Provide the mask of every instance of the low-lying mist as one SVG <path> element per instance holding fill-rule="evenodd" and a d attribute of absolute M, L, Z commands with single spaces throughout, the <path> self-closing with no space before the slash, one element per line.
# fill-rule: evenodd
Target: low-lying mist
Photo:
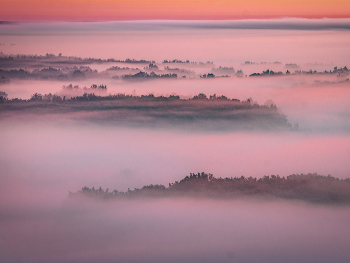
<path fill-rule="evenodd" d="M 203 198 L 234 199 L 247 197 L 260 199 L 279 198 L 290 200 L 301 200 L 314 203 L 339 204 L 350 204 L 350 177 L 344 180 L 330 176 L 324 176 L 313 174 L 290 175 L 286 177 L 281 177 L 278 175 L 265 176 L 259 179 L 251 177 L 245 178 L 244 176 L 232 178 L 216 178 L 211 174 L 203 173 L 192 173 L 181 180 L 173 183 L 169 183 L 169 187 L 159 184 L 153 184 L 130 190 L 126 192 L 116 190 L 110 191 L 107 187 L 106 191 L 100 187 L 99 189 L 84 187 L 79 191 L 74 193 L 70 192 L 69 197 L 73 199 L 82 198 L 91 198 L 103 200 L 126 199 L 160 198 L 173 197 L 184 197 L 188 196 L 192 197 Z"/>
<path fill-rule="evenodd" d="M 350 241 L 348 224 L 350 217 L 349 207 L 334 207 L 319 205 L 315 206 L 297 202 L 287 201 L 232 200 L 228 201 L 218 200 L 203 200 L 187 198 L 156 200 L 123 200 L 106 203 L 90 201 L 67 202 L 59 206 L 35 207 L 28 206 L 22 207 L 1 208 L 0 241 L 0 258 L 2 262 L 26 263 L 99 262 L 143 263 L 212 262 L 264 262 L 268 263 L 289 262 L 305 262 L 324 263 L 328 262 L 347 263 L 350 258 L 348 247 Z"/>
<path fill-rule="evenodd" d="M 47 94 L 43 95 L 35 93 L 30 100 L 10 99 L 1 100 L 0 107 L 1 111 L 0 118 L 4 120 L 29 119 L 35 117 L 41 119 L 72 119 L 76 121 L 88 121 L 103 124 L 132 127 L 144 127 L 163 128 L 168 126 L 172 128 L 209 131 L 256 130 L 293 130 L 285 115 L 279 113 L 275 104 L 259 105 L 250 99 L 242 101 L 221 96 L 212 95 L 208 98 L 205 94 L 199 94 L 188 100 L 182 99 L 178 96 L 170 95 L 169 97 L 149 95 L 135 96 L 120 94 L 105 96 L 97 96 L 93 93 L 88 92 L 105 92 L 106 86 L 99 86 L 95 85 L 90 88 L 81 89 L 86 92 L 82 96 L 72 97 L 66 100 L 66 96 Z M 74 94 L 75 90 L 80 90 L 70 85 L 68 89 Z"/>
<path fill-rule="evenodd" d="M 350 110 L 349 53 L 350 49 L 349 20 L 290 20 L 199 22 L 158 21 L 154 22 L 0 23 L 0 262 L 11 263 L 198 263 L 255 262 L 270 263 L 350 263 L 350 210 L 347 202 L 350 165 Z M 213 174 L 217 179 L 203 185 L 191 184 L 203 178 L 196 173 L 203 171 Z M 173 194 L 173 189 L 179 190 L 182 194 Z M 163 190 L 167 193 L 153 198 Z"/>
<path fill-rule="evenodd" d="M 262 105 L 272 103 L 277 105 L 280 113 L 286 115 L 290 124 L 299 126 L 299 130 L 308 133 L 349 133 L 350 113 L 349 103 L 347 99 L 350 95 L 349 81 L 344 78 L 333 75 L 318 76 L 309 74 L 309 75 L 278 76 L 238 77 L 229 78 L 199 79 L 157 79 L 146 81 L 130 81 L 105 79 L 83 80 L 65 83 L 54 81 L 17 80 L 0 86 L 0 91 L 5 92 L 9 100 L 14 98 L 25 99 L 30 99 L 34 93 L 43 94 L 50 94 L 68 98 L 78 96 L 92 92 L 96 95 L 105 96 L 119 94 L 124 94 L 128 96 L 139 96 L 153 94 L 157 97 L 178 96 L 182 99 L 189 99 L 201 93 L 209 95 L 225 96 L 243 101 L 250 99 L 254 103 Z M 107 89 L 90 89 L 94 85 L 104 85 Z"/>
<path fill-rule="evenodd" d="M 223 133 L 209 132 L 201 133 L 189 131 L 122 127 L 75 123 L 63 121 L 30 121 L 2 122 L 0 133 L 2 151 L 0 151 L 0 175 L 4 194 L 14 200 L 25 203 L 30 200 L 50 200 L 56 202 L 66 198 L 68 191 L 74 192 L 84 186 L 125 191 L 129 188 L 140 188 L 146 185 L 155 184 L 169 185 L 167 183 L 176 181 L 193 171 L 207 171 L 218 177 L 255 177 L 260 178 L 265 175 L 273 175 L 287 176 L 291 174 L 314 173 L 333 176 L 344 179 L 349 177 L 350 140 L 348 136 L 329 134 L 317 135 L 294 132 L 232 132 Z"/>
<path fill-rule="evenodd" d="M 1 24 L 0 31 L 4 45 L 0 49 L 7 54 L 36 54 L 43 55 L 50 53 L 84 57 L 94 57 L 108 59 L 117 55 L 121 59 L 134 58 L 160 61 L 164 59 L 188 59 L 192 61 L 201 61 L 206 60 L 229 64 L 233 62 L 258 61 L 281 61 L 285 63 L 348 63 L 348 58 L 343 55 L 348 53 L 349 47 L 349 35 L 347 29 L 341 31 L 341 28 L 349 28 L 349 20 L 331 20 L 326 19 L 308 20 L 278 20 L 241 21 L 205 22 L 161 21 L 149 22 L 141 21 L 137 22 L 59 23 L 22 23 L 10 25 Z"/>

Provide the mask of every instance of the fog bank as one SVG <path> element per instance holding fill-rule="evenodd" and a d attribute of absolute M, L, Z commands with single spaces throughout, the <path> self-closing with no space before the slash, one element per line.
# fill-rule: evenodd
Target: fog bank
<path fill-rule="evenodd" d="M 141 262 L 238 262 L 310 262 L 325 263 L 330 261 L 339 263 L 348 262 L 350 258 L 348 247 L 350 233 L 347 226 L 350 216 L 349 209 L 323 206 L 311 206 L 295 202 L 219 201 L 188 199 L 168 199 L 155 201 L 124 201 L 105 204 L 99 203 L 69 203 L 54 209 L 2 209 L 0 229 L 1 254 L 0 259 L 4 262 L 25 263 L 78 262 Z"/>

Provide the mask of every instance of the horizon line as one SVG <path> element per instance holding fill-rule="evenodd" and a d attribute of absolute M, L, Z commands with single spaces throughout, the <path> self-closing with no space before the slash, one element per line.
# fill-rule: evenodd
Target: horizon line
<path fill-rule="evenodd" d="M 56 23 L 60 22 L 65 23 L 65 22 L 70 23 L 88 23 L 119 22 L 222 22 L 245 21 L 269 21 L 276 20 L 274 21 L 289 20 L 305 20 L 309 21 L 332 20 L 336 21 L 345 20 L 350 20 L 350 16 L 346 17 L 329 17 L 325 16 L 309 17 L 285 16 L 273 16 L 269 17 L 251 17 L 247 18 L 211 19 L 170 19 L 164 18 L 144 19 L 140 18 L 140 19 L 119 19 L 112 20 L 114 19 L 96 20 L 75 20 L 53 19 L 35 19 L 13 20 L 0 20 L 0 24 L 30 23 L 43 23 L 41 22 L 50 23 Z"/>

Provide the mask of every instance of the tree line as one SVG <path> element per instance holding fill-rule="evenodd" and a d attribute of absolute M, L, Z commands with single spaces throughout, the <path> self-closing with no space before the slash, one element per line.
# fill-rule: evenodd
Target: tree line
<path fill-rule="evenodd" d="M 69 198 L 85 197 L 103 199 L 129 198 L 158 197 L 172 197 L 179 196 L 205 198 L 220 198 L 229 199 L 242 197 L 275 198 L 279 198 L 289 200 L 302 200 L 314 203 L 345 204 L 350 204 L 350 179 L 339 179 L 330 175 L 326 176 L 319 175 L 315 173 L 311 174 L 295 174 L 285 177 L 281 177 L 277 175 L 265 176 L 261 178 L 246 177 L 216 178 L 213 175 L 202 172 L 203 173 L 192 173 L 181 180 L 170 183 L 168 187 L 159 184 L 153 185 L 147 185 L 141 188 L 129 189 L 125 192 L 116 190 L 112 191 L 108 189 L 83 187 L 81 190 L 75 193 L 69 193 Z"/>

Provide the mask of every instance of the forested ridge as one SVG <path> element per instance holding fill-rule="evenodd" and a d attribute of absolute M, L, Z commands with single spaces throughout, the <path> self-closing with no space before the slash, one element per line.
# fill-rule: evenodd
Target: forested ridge
<path fill-rule="evenodd" d="M 315 203 L 329 203 L 350 204 L 350 179 L 339 179 L 329 175 L 325 176 L 314 174 L 295 174 L 285 177 L 281 177 L 277 175 L 265 176 L 259 179 L 251 177 L 247 178 L 243 176 L 231 178 L 215 178 L 212 174 L 200 173 L 192 173 L 181 180 L 170 183 L 168 187 L 159 184 L 153 185 L 153 184 L 125 192 L 116 190 L 112 191 L 108 189 L 105 190 L 100 187 L 99 189 L 84 187 L 79 191 L 75 193 L 69 193 L 70 198 L 85 197 L 103 199 L 134 198 L 152 197 L 156 198 L 182 196 L 187 197 L 212 198 L 218 198 L 229 199 L 249 196 L 256 197 L 272 197 L 286 199 L 302 200 Z"/>

